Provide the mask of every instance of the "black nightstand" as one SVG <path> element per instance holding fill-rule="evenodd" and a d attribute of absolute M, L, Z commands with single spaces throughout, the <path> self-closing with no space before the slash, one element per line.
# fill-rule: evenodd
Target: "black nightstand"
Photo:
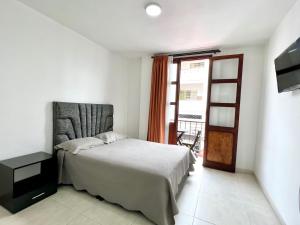
<path fill-rule="evenodd" d="M 10 159 L 2 161 L 0 161 L 0 204 L 11 212 L 15 213 L 53 194 L 57 191 L 57 160 L 51 155 L 44 152 L 35 153 Z"/>

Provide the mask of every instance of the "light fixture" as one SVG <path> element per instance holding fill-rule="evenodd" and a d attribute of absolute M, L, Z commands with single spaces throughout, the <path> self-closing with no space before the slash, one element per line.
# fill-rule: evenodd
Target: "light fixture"
<path fill-rule="evenodd" d="M 162 11 L 160 5 L 156 3 L 150 3 L 148 4 L 147 4 L 145 8 L 147 15 L 151 16 L 152 17 L 156 17 L 160 15 Z"/>

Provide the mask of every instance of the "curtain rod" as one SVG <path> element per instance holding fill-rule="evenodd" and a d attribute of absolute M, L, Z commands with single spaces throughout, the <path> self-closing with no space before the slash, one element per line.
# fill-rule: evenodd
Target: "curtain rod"
<path fill-rule="evenodd" d="M 156 54 L 151 57 L 154 58 L 156 56 L 165 55 L 175 57 L 194 56 L 192 55 L 212 54 L 210 53 L 214 54 L 222 52 L 218 49 L 214 49 L 212 50 L 208 50 L 196 51 L 188 52 L 178 53 L 174 53 Z"/>

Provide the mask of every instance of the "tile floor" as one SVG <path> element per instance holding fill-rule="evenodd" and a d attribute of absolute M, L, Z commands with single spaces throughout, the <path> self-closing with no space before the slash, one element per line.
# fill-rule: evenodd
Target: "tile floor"
<path fill-rule="evenodd" d="M 178 199 L 178 205 L 180 212 L 175 218 L 177 225 L 209 225 L 213 224 L 218 225 L 280 225 L 268 202 L 265 198 L 255 179 L 252 175 L 236 173 L 232 174 L 204 168 L 200 164 L 196 164 L 196 171 L 191 174 L 186 181 L 185 185 Z M 140 213 L 126 211 L 121 207 L 100 201 L 84 192 L 77 192 L 72 187 L 64 186 L 59 189 L 58 193 L 14 215 L 13 215 L 0 206 L 0 225 L 149 225 L 153 224 Z"/>

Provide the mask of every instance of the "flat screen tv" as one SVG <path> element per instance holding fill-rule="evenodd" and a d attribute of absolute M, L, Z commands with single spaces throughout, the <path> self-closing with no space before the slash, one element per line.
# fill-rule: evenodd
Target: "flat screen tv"
<path fill-rule="evenodd" d="M 298 38 L 296 42 L 295 42 L 291 45 L 281 54 L 275 59 L 275 66 L 277 78 L 277 82 L 278 90 L 279 93 L 288 91 L 292 91 L 296 89 L 300 89 L 300 38 Z"/>

